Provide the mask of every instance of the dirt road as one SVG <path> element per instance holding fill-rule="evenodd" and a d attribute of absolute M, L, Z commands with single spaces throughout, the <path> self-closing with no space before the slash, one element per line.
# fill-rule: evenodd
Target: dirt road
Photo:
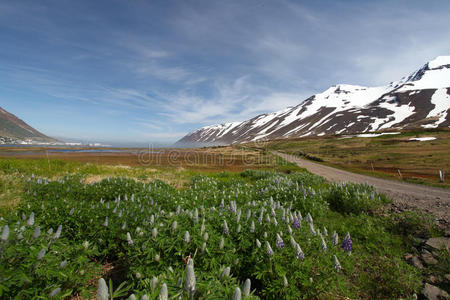
<path fill-rule="evenodd" d="M 423 185 L 412 184 L 382 179 L 374 177 L 357 174 L 326 166 L 319 164 L 291 155 L 278 152 L 272 152 L 290 162 L 296 163 L 299 166 L 305 168 L 312 173 L 319 175 L 333 182 L 344 182 L 367 183 L 375 187 L 379 193 L 383 193 L 394 200 L 395 205 L 401 209 L 416 208 L 433 214 L 440 220 L 445 221 L 448 225 L 450 222 L 450 190 L 446 189 L 436 188 Z"/>

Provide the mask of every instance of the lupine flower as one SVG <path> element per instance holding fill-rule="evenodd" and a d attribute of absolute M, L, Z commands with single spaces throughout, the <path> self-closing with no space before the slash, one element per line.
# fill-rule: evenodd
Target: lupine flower
<path fill-rule="evenodd" d="M 296 246 L 296 253 L 297 259 L 304 259 L 305 256 L 301 248 L 297 243 Z"/>
<path fill-rule="evenodd" d="M 224 239 L 222 236 L 221 238 L 219 246 L 219 249 L 223 249 L 224 247 Z"/>
<path fill-rule="evenodd" d="M 159 296 L 159 300 L 168 300 L 168 289 L 166 283 L 163 283 L 161 287 Z"/>
<path fill-rule="evenodd" d="M 336 255 L 333 256 L 334 266 L 337 272 L 339 272 L 339 271 L 341 268 L 341 266 L 339 262 L 337 257 L 336 256 Z"/>
<path fill-rule="evenodd" d="M 208 232 L 205 232 L 203 236 L 204 241 L 207 242 L 209 238 L 209 236 Z"/>
<path fill-rule="evenodd" d="M 157 279 L 154 275 L 153 277 L 150 284 L 152 291 L 156 289 L 157 286 L 159 281 L 158 278 Z"/>
<path fill-rule="evenodd" d="M 188 291 L 192 296 L 195 290 L 196 280 L 193 266 L 188 264 L 186 268 L 186 274 L 185 285 L 184 287 L 186 291 Z"/>
<path fill-rule="evenodd" d="M 276 234 L 276 243 L 277 247 L 282 248 L 286 247 L 285 246 L 283 239 L 281 238 L 279 234 Z"/>
<path fill-rule="evenodd" d="M 190 241 L 190 235 L 188 231 L 186 231 L 184 237 L 184 241 L 187 243 L 191 242 Z"/>
<path fill-rule="evenodd" d="M 174 222 L 173 220 L 172 227 L 172 231 L 176 231 L 177 230 L 177 226 L 178 226 L 176 219 Z"/>
<path fill-rule="evenodd" d="M 328 236 L 328 232 L 326 228 L 327 227 L 323 227 L 323 234 L 324 236 Z"/>
<path fill-rule="evenodd" d="M 205 241 L 202 245 L 202 250 L 201 248 L 202 253 L 204 253 L 206 249 L 206 243 Z"/>
<path fill-rule="evenodd" d="M 142 274 L 140 272 L 136 272 L 135 276 L 137 279 L 141 279 L 142 278 Z"/>
<path fill-rule="evenodd" d="M 294 228 L 295 229 L 301 228 L 300 227 L 300 223 L 298 219 L 296 218 L 294 218 L 292 224 L 292 225 Z"/>
<path fill-rule="evenodd" d="M 258 248 L 261 248 L 261 243 L 257 238 L 256 240 L 256 244 Z"/>
<path fill-rule="evenodd" d="M 282 281 L 283 279 L 283 285 L 284 287 L 288 287 L 289 285 L 288 286 L 288 281 L 286 277 L 287 276 L 283 276 Z"/>
<path fill-rule="evenodd" d="M 2 241 L 5 242 L 7 241 L 9 236 L 10 232 L 8 225 L 5 225 L 3 228 L 1 238 Z"/>
<path fill-rule="evenodd" d="M 149 300 L 148 296 L 145 294 L 142 296 L 141 296 L 140 300 Z"/>
<path fill-rule="evenodd" d="M 224 220 L 223 223 L 223 234 L 227 235 L 229 234 L 229 230 L 226 220 Z"/>
<path fill-rule="evenodd" d="M 48 235 L 51 235 L 53 232 L 53 228 L 50 228 L 47 232 Z"/>
<path fill-rule="evenodd" d="M 230 267 L 226 267 L 221 274 L 220 277 L 221 280 L 225 279 L 225 278 L 230 276 L 231 269 Z"/>
<path fill-rule="evenodd" d="M 155 256 L 155 261 L 158 262 L 160 261 L 160 256 L 161 255 L 157 254 Z"/>
<path fill-rule="evenodd" d="M 88 249 L 89 247 L 89 241 L 84 241 L 83 244 L 82 244 L 85 249 Z"/>
<path fill-rule="evenodd" d="M 45 248 L 42 248 L 40 252 L 39 251 L 37 259 L 40 260 L 44 257 L 46 252 Z"/>
<path fill-rule="evenodd" d="M 251 215 L 251 210 L 247 210 L 246 221 L 248 221 L 250 219 Z"/>
<path fill-rule="evenodd" d="M 193 220 L 196 224 L 198 221 L 198 210 L 199 209 L 195 208 L 193 216 Z"/>
<path fill-rule="evenodd" d="M 121 228 L 123 230 L 127 229 L 126 228 L 126 222 L 124 222 Z"/>
<path fill-rule="evenodd" d="M 203 219 L 201 227 L 201 234 L 203 234 L 206 228 L 205 227 L 205 222 L 204 224 L 205 220 Z"/>
<path fill-rule="evenodd" d="M 338 243 L 339 238 L 337 233 L 338 232 L 334 231 L 331 237 L 332 237 L 332 242 L 334 246 L 337 246 L 339 242 Z"/>
<path fill-rule="evenodd" d="M 241 300 L 241 291 L 239 287 L 236 287 L 233 294 L 232 299 L 233 300 Z"/>
<path fill-rule="evenodd" d="M 67 260 L 65 260 L 61 262 L 59 266 L 60 268 L 64 268 L 67 264 Z"/>
<path fill-rule="evenodd" d="M 73 209 L 75 208 L 72 208 L 69 213 L 70 216 L 72 216 L 75 210 Z"/>
<path fill-rule="evenodd" d="M 31 213 L 28 220 L 27 221 L 27 225 L 29 226 L 33 226 L 35 221 L 34 216 L 34 212 L 31 212 Z"/>
<path fill-rule="evenodd" d="M 316 235 L 316 232 L 314 228 L 313 223 L 309 223 L 309 226 L 311 235 Z"/>
<path fill-rule="evenodd" d="M 347 252 L 350 254 L 352 250 L 352 241 L 349 232 L 347 232 L 347 233 L 342 242 L 342 243 L 341 247 Z"/>
<path fill-rule="evenodd" d="M 40 230 L 40 226 L 37 226 L 35 229 L 35 230 L 33 234 L 33 238 L 36 239 L 40 236 L 41 231 Z"/>
<path fill-rule="evenodd" d="M 271 222 L 269 215 L 267 214 L 265 219 L 266 223 L 270 224 Z"/>
<path fill-rule="evenodd" d="M 274 253 L 268 241 L 266 241 L 266 251 L 269 256 L 272 256 Z"/>
<path fill-rule="evenodd" d="M 241 224 L 238 224 L 236 230 L 237 233 L 240 233 L 241 231 Z"/>
<path fill-rule="evenodd" d="M 152 234 L 153 238 L 156 238 L 158 234 L 158 232 L 157 228 L 153 228 L 152 230 Z"/>
<path fill-rule="evenodd" d="M 224 204 L 224 200 L 222 199 L 220 204 L 220 208 L 223 209 L 224 209 L 225 205 Z"/>
<path fill-rule="evenodd" d="M 244 283 L 243 289 L 243 293 L 244 297 L 248 296 L 250 295 L 251 287 L 251 283 L 250 279 L 246 279 Z"/>
<path fill-rule="evenodd" d="M 321 235 L 321 245 L 322 251 L 326 251 L 327 250 L 327 246 L 325 241 L 323 237 Z"/>
<path fill-rule="evenodd" d="M 253 233 L 255 232 L 255 226 L 254 221 L 252 221 L 250 227 L 250 232 Z"/>
<path fill-rule="evenodd" d="M 129 232 L 127 232 L 126 237 L 127 242 L 129 245 L 133 245 L 133 241 Z"/>
<path fill-rule="evenodd" d="M 106 227 L 108 227 L 108 218 L 106 215 L 105 220 L 103 226 Z"/>
<path fill-rule="evenodd" d="M 313 223 L 313 221 L 312 217 L 310 213 L 308 213 L 305 219 L 305 221 L 309 223 Z"/>
<path fill-rule="evenodd" d="M 128 300 L 136 300 L 136 296 L 133 294 L 131 294 L 128 298 Z"/>
<path fill-rule="evenodd" d="M 60 293 L 61 289 L 62 288 L 57 287 L 59 288 L 54 289 L 49 295 L 50 298 L 54 298 L 55 297 Z"/>
<path fill-rule="evenodd" d="M 290 243 L 292 247 L 296 247 L 295 246 L 297 243 L 292 235 L 290 237 Z"/>

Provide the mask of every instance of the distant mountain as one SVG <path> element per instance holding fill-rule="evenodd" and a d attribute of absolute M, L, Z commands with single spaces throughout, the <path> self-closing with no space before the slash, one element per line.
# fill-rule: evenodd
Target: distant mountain
<path fill-rule="evenodd" d="M 7 111 L 0 107 L 0 137 L 2 137 L 2 141 L 12 142 L 15 143 L 21 142 L 28 143 L 40 143 L 38 142 L 49 143 L 58 142 L 57 140 L 47 136 L 38 131 L 27 124 L 23 121 Z"/>
<path fill-rule="evenodd" d="M 426 64 L 418 70 L 396 82 L 392 82 L 386 86 L 370 87 L 342 84 L 331 87 L 322 93 L 314 95 L 294 107 L 290 107 L 283 110 L 267 114 L 263 114 L 246 121 L 206 126 L 188 134 L 177 142 L 177 145 L 220 145 L 268 139 L 292 137 L 315 136 L 330 134 L 347 134 L 363 132 L 373 132 L 389 129 L 396 129 L 450 127 L 450 56 L 440 56 Z"/>

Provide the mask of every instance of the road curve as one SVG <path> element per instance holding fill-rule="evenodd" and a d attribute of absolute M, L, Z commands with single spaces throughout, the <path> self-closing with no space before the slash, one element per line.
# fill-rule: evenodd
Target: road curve
<path fill-rule="evenodd" d="M 446 189 L 431 187 L 423 185 L 413 184 L 383 179 L 349 172 L 305 160 L 293 155 L 273 151 L 272 153 L 279 156 L 287 161 L 295 163 L 299 166 L 305 168 L 312 173 L 323 177 L 330 181 L 342 183 L 344 182 L 365 183 L 369 184 L 375 187 L 378 192 L 383 193 L 394 200 L 394 202 L 402 207 L 407 208 L 413 207 L 433 214 L 440 220 L 450 223 L 450 190 Z"/>

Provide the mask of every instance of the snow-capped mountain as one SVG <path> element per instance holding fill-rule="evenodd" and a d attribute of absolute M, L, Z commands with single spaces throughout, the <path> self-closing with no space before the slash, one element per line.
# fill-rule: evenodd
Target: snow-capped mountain
<path fill-rule="evenodd" d="M 206 126 L 188 134 L 176 143 L 179 145 L 218 144 L 227 144 L 260 140 L 291 137 L 301 137 L 310 135 L 345 134 L 364 132 L 373 132 L 393 128 L 397 129 L 450 127 L 450 56 L 439 56 L 408 76 L 384 86 L 376 87 L 370 87 L 342 84 L 334 86 L 319 94 L 313 95 L 296 106 L 272 113 L 260 115 L 245 121 Z"/>

